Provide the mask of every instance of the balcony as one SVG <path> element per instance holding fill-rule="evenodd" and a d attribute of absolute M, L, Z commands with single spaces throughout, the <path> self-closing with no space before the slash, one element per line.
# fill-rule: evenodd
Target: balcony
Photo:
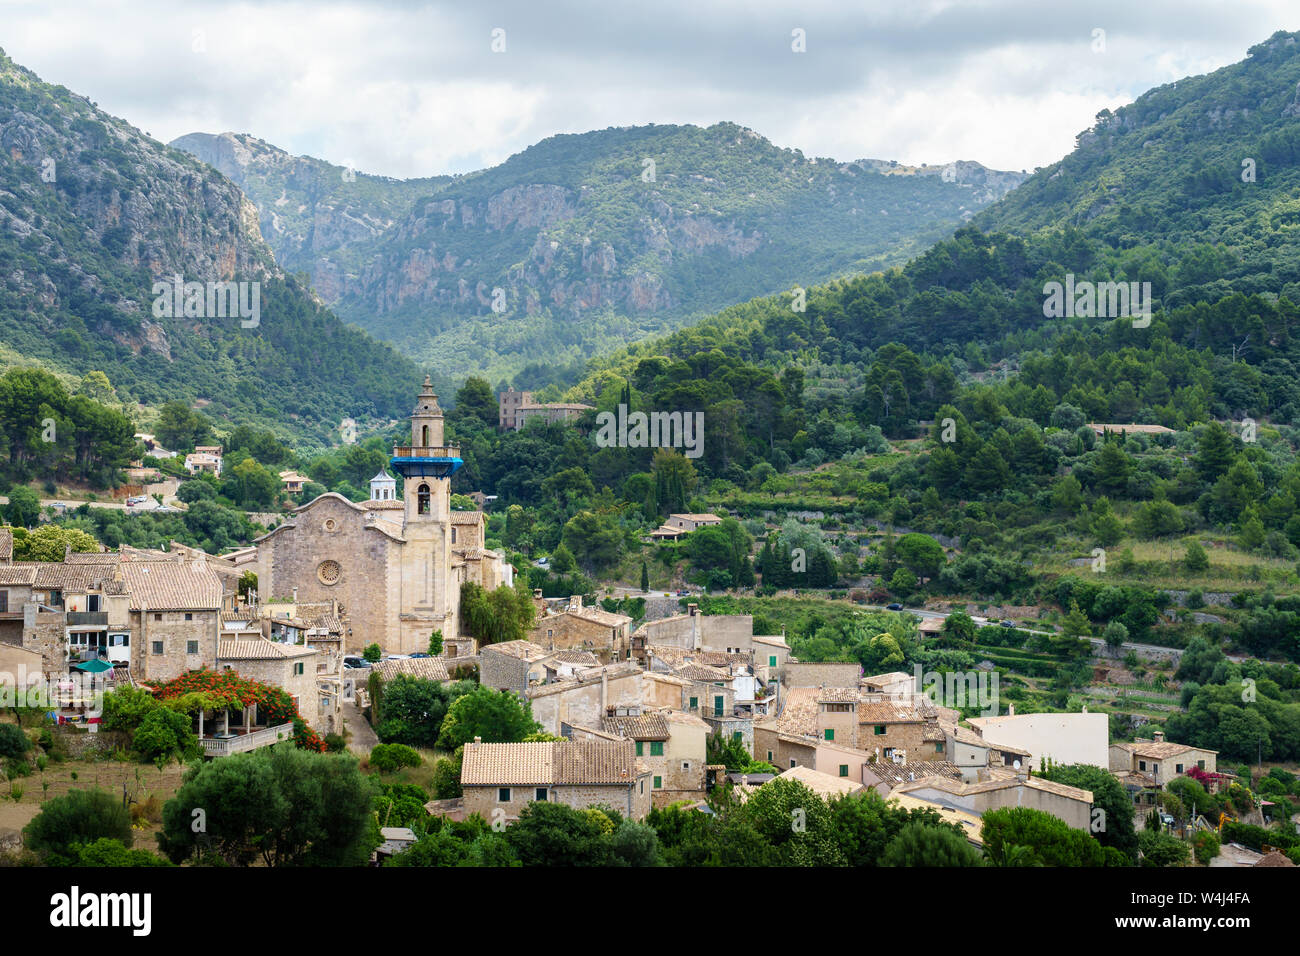
<path fill-rule="evenodd" d="M 66 612 L 66 622 L 68 626 L 108 626 L 108 612 L 70 612 Z"/>
<path fill-rule="evenodd" d="M 237 727 L 225 736 L 205 736 L 199 739 L 206 757 L 220 757 L 250 751 L 292 739 L 293 723 L 285 723 L 246 732 Z"/>
<path fill-rule="evenodd" d="M 390 460 L 390 464 L 395 471 L 404 477 L 419 477 L 450 478 L 463 464 L 459 448 L 455 446 L 394 446 L 394 455 Z"/>

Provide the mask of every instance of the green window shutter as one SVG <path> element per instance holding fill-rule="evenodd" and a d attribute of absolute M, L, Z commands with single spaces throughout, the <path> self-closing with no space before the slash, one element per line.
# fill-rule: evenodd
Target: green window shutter
<path fill-rule="evenodd" d="M 743 733 L 740 731 L 734 731 L 733 734 L 733 739 L 738 741 L 743 740 Z"/>
<path fill-rule="evenodd" d="M 829 741 L 833 741 L 835 739 L 834 734 L 834 730 L 830 728 L 827 728 L 824 733 L 825 735 L 825 740 Z"/>
<path fill-rule="evenodd" d="M 724 707 L 724 696 L 714 696 L 714 716 L 722 716 Z"/>
<path fill-rule="evenodd" d="M 653 776 L 653 789 L 662 789 L 662 778 L 659 776 Z"/>
<path fill-rule="evenodd" d="M 773 655 L 769 657 L 769 667 L 777 667 L 777 656 Z"/>
<path fill-rule="evenodd" d="M 849 765 L 839 765 L 839 776 L 847 778 L 849 773 Z"/>
<path fill-rule="evenodd" d="M 887 732 L 887 727 L 884 725 L 875 725 L 874 730 L 874 735 L 885 735 Z"/>
<path fill-rule="evenodd" d="M 643 741 L 635 741 L 635 756 L 643 756 Z"/>
<path fill-rule="evenodd" d="M 651 748 L 650 752 L 652 756 L 663 756 L 664 752 L 664 745 L 662 741 L 651 741 L 650 746 Z"/>
<path fill-rule="evenodd" d="M 943 741 L 940 741 L 935 743 L 935 753 L 944 753 L 945 744 Z"/>
<path fill-rule="evenodd" d="M 689 698 L 689 709 L 698 709 L 698 698 L 693 696 Z"/>

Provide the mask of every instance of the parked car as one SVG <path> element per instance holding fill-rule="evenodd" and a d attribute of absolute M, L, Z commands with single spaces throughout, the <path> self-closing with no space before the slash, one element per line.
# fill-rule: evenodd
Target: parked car
<path fill-rule="evenodd" d="M 898 603 L 894 603 L 886 606 L 886 609 L 892 611 L 903 611 L 903 606 Z"/>
<path fill-rule="evenodd" d="M 346 656 L 343 661 L 343 666 L 347 669 L 358 669 L 367 668 L 371 666 L 364 658 L 355 656 Z"/>
<path fill-rule="evenodd" d="M 999 622 L 1001 627 L 1009 629 L 1013 629 L 1016 627 L 1015 623 L 1009 620 L 1004 620 Z"/>
<path fill-rule="evenodd" d="M 413 659 L 420 658 L 431 658 L 433 655 L 426 653 L 413 653 L 408 656 Z"/>

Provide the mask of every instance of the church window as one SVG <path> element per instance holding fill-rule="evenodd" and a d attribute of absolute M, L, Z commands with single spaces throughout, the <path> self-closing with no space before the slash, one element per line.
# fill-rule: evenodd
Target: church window
<path fill-rule="evenodd" d="M 451 543 L 453 544 L 457 543 L 457 530 L 454 526 L 451 530 Z"/>
<path fill-rule="evenodd" d="M 421 446 L 424 447 L 428 447 L 429 429 L 427 425 L 422 427 L 421 437 L 422 435 Z"/>
<path fill-rule="evenodd" d="M 333 518 L 329 518 L 324 521 L 323 527 L 326 532 L 335 532 L 338 528 L 338 522 Z"/>
<path fill-rule="evenodd" d="M 430 492 L 428 484 L 421 484 L 417 492 L 418 514 L 425 515 L 430 514 Z"/>
<path fill-rule="evenodd" d="M 329 585 L 337 584 L 341 576 L 341 568 L 337 561 L 331 560 L 322 561 L 318 568 L 318 578 L 322 584 Z"/>

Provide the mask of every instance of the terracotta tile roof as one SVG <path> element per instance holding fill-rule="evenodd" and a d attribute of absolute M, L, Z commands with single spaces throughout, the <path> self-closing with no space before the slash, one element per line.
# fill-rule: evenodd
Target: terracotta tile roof
<path fill-rule="evenodd" d="M 220 610 L 223 590 L 219 576 L 205 565 L 192 563 L 182 564 L 158 562 L 124 562 L 120 567 L 129 590 L 131 610 Z"/>
<path fill-rule="evenodd" d="M 95 587 L 98 582 L 112 576 L 113 568 L 101 563 L 77 565 L 60 562 L 23 562 L 20 566 L 29 566 L 37 569 L 32 586 L 38 589 L 66 590 L 87 590 Z"/>
<path fill-rule="evenodd" d="M 1159 742 L 1148 740 L 1140 740 L 1132 742 L 1120 742 L 1115 745 L 1136 755 L 1153 759 L 1164 759 L 1176 756 L 1190 750 L 1194 750 L 1217 754 L 1218 751 L 1165 741 Z"/>
<path fill-rule="evenodd" d="M 548 653 L 545 649 L 535 643 L 523 640 L 515 640 L 488 645 L 482 647 L 480 653 L 494 653 L 530 662 L 536 662 L 547 657 Z"/>
<path fill-rule="evenodd" d="M 437 681 L 446 681 L 450 679 L 444 660 L 436 657 L 418 658 L 381 660 L 373 665 L 373 671 L 379 674 L 382 680 L 391 680 L 399 674 L 404 674 L 418 678 Z"/>
<path fill-rule="evenodd" d="M 568 610 L 563 613 L 609 627 L 616 627 L 629 624 L 632 619 L 624 615 L 609 612 L 597 607 L 584 607 L 580 609 Z"/>
<path fill-rule="evenodd" d="M 857 690 L 853 688 L 825 687 L 819 687 L 817 697 L 818 703 L 858 703 L 860 698 Z"/>
<path fill-rule="evenodd" d="M 824 798 L 828 798 L 856 793 L 865 789 L 861 783 L 847 778 L 838 777 L 806 767 L 795 766 L 778 775 L 777 779 L 787 779 L 797 781 Z"/>
<path fill-rule="evenodd" d="M 638 773 L 632 741 L 610 741 L 596 740 L 497 744 L 473 743 L 465 745 L 461 776 L 461 786 L 631 785 Z"/>
<path fill-rule="evenodd" d="M 464 525 L 477 524 L 484 520 L 484 513 L 480 511 L 451 511 L 450 514 L 451 523 L 455 525 Z"/>
<path fill-rule="evenodd" d="M 863 702 L 858 709 L 859 721 L 863 723 L 883 724 L 896 723 L 917 723 L 935 719 L 938 714 L 932 706 L 923 701 L 918 701 L 914 704 L 890 700 Z"/>
<path fill-rule="evenodd" d="M 601 727 L 604 731 L 634 740 L 667 740 L 670 736 L 667 722 L 663 715 L 658 713 L 647 713 L 637 716 L 607 716 L 601 719 Z"/>
<path fill-rule="evenodd" d="M 897 764 L 889 760 L 878 760 L 868 767 L 869 771 L 886 783 L 893 787 L 909 782 L 925 780 L 931 778 L 961 779 L 962 771 L 957 765 L 947 761 L 917 761 L 906 764 Z"/>
<path fill-rule="evenodd" d="M 13 545 L 13 539 L 12 532 L 7 529 L 0 529 L 0 561 L 8 561 L 12 559 Z"/>
<path fill-rule="evenodd" d="M 614 743 L 599 741 L 568 741 L 555 745 L 555 784 L 571 785 L 633 784 L 638 772 L 634 748 L 632 741 Z"/>
<path fill-rule="evenodd" d="M 318 652 L 310 648 L 299 645 L 287 645 L 264 639 L 233 639 L 218 641 L 217 661 L 293 659 L 310 656 Z"/>
<path fill-rule="evenodd" d="M 731 675 L 719 668 L 698 664 L 691 663 L 677 666 L 673 670 L 673 674 L 692 680 L 703 682 L 714 682 L 721 681 L 725 682 L 731 680 Z"/>
<path fill-rule="evenodd" d="M 538 742 L 534 743 L 467 743 L 463 752 L 461 786 L 539 786 L 553 784 L 555 774 L 555 742 Z"/>
<path fill-rule="evenodd" d="M 797 735 L 815 735 L 817 731 L 817 715 L 819 711 L 817 698 L 821 688 L 790 688 L 786 694 L 784 703 L 779 714 L 763 724 L 781 733 Z"/>
<path fill-rule="evenodd" d="M 780 635 L 763 635 L 753 634 L 752 641 L 759 643 L 780 647 L 789 649 L 787 643 L 784 637 Z"/>
<path fill-rule="evenodd" d="M 900 784 L 898 789 L 906 791 L 924 788 L 938 789 L 954 795 L 961 796 L 1022 787 L 1060 796 L 1091 804 L 1093 800 L 1093 792 L 1034 777 L 1028 777 L 1022 781 L 1013 775 L 1005 777 L 972 783 L 938 777 L 924 780 L 918 777 L 916 781 Z M 906 769 L 913 770 L 922 764 L 909 764 Z"/>
<path fill-rule="evenodd" d="M 20 564 L 11 566 L 0 566 L 0 585 L 32 585 L 36 578 L 37 569 L 31 565 Z"/>
<path fill-rule="evenodd" d="M 589 651 L 576 649 L 569 649 L 554 653 L 549 659 L 559 663 L 587 666 L 599 666 L 599 658 L 593 653 Z"/>
<path fill-rule="evenodd" d="M 750 664 L 751 658 L 750 654 L 740 654 L 702 649 L 686 649 L 675 645 L 655 644 L 647 644 L 646 652 L 661 660 L 670 667 L 686 663 L 697 663 L 713 667 L 724 668 L 737 665 L 746 666 Z"/>
<path fill-rule="evenodd" d="M 120 556 L 114 552 L 72 552 L 65 554 L 63 564 L 117 564 L 120 560 Z"/>

